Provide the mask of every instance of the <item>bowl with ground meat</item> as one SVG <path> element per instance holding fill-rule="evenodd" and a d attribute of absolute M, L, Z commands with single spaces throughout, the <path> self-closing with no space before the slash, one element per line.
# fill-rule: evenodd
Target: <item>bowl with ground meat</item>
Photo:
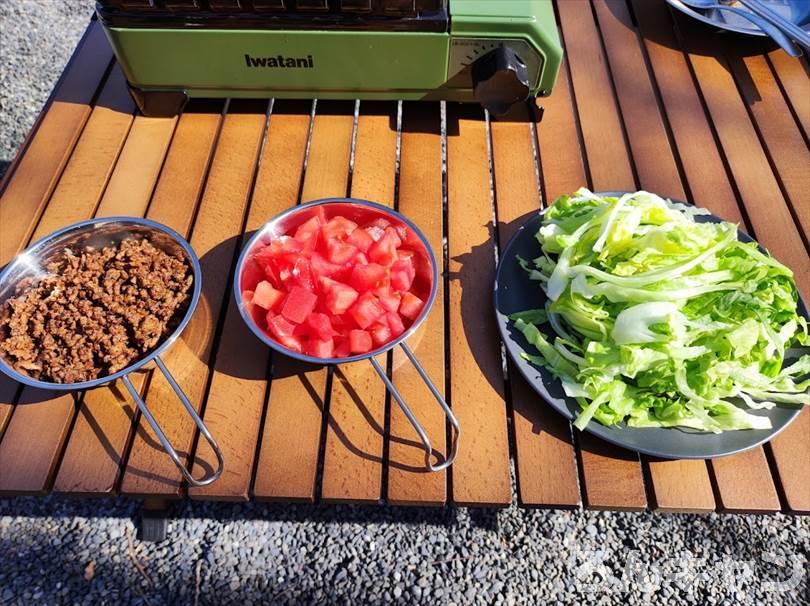
<path fill-rule="evenodd" d="M 0 273 L 0 371 L 24 385 L 42 389 L 72 391 L 97 387 L 120 379 L 186 479 L 193 485 L 207 485 L 222 473 L 222 459 L 218 447 L 194 409 L 159 357 L 179 336 L 193 315 L 201 293 L 201 273 L 199 261 L 191 246 L 176 232 L 154 221 L 130 216 L 87 220 L 52 233 L 19 255 Z M 219 470 L 200 481 L 192 478 L 127 376 L 153 362 L 164 375 L 206 439 L 210 441 L 220 461 Z"/>

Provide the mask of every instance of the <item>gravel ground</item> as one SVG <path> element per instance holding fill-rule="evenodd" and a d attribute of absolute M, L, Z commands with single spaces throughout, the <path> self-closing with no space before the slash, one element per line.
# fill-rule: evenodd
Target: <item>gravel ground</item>
<path fill-rule="evenodd" d="M 471 604 L 663 604 L 807 604 L 809 600 L 810 517 L 709 515 L 705 516 L 523 510 L 410 509 L 382 507 L 322 507 L 246 504 L 180 503 L 172 513 L 168 541 L 156 544 L 132 542 L 139 503 L 124 499 L 77 501 L 50 497 L 0 500 L 0 604 L 284 604 L 332 603 Z M 91 3 L 85 0 L 0 0 L 0 173 L 11 160 L 85 26 Z"/>

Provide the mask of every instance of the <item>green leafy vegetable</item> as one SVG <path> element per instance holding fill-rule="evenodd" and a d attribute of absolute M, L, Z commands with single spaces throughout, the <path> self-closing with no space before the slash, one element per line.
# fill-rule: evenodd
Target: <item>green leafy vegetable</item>
<path fill-rule="evenodd" d="M 543 253 L 532 261 L 517 260 L 548 298 L 545 308 L 515 313 L 510 318 L 538 353 L 522 354 L 531 363 L 547 367 L 562 383 L 567 396 L 576 398 L 582 410 L 574 424 L 582 430 L 592 419 L 609 426 L 624 422 L 631 427 L 687 427 L 711 432 L 770 427 L 769 418 L 751 414 L 749 410 L 810 403 L 810 355 L 805 354 L 783 369 L 788 349 L 810 344 L 806 319 L 796 314 L 797 292 L 791 271 L 751 243 L 739 242 L 734 224 L 695 221 L 707 211 L 674 203 L 647 192 L 605 198 L 584 189 L 558 199 L 545 214 L 536 237 Z"/>

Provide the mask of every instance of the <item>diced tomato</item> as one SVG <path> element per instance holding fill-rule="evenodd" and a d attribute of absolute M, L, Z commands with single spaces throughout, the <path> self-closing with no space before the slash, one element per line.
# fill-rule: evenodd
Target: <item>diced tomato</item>
<path fill-rule="evenodd" d="M 312 291 L 296 286 L 292 288 L 285 301 L 281 311 L 282 315 L 289 320 L 298 324 L 304 322 L 309 314 L 314 310 L 318 298 Z"/>
<path fill-rule="evenodd" d="M 254 289 L 258 282 L 265 279 L 264 271 L 261 265 L 253 258 L 248 258 L 245 263 L 243 269 L 240 283 L 240 287 L 244 290 L 249 289 Z"/>
<path fill-rule="evenodd" d="M 278 339 L 279 343 L 285 347 L 290 350 L 301 354 L 303 350 L 302 343 L 299 339 L 294 336 L 289 337 L 279 337 Z"/>
<path fill-rule="evenodd" d="M 391 331 L 393 337 L 397 337 L 405 331 L 405 327 L 399 314 L 394 312 L 388 312 L 386 315 L 386 320 Z"/>
<path fill-rule="evenodd" d="M 374 242 L 378 241 L 384 234 L 384 228 L 376 225 L 371 225 L 364 228 Z"/>
<path fill-rule="evenodd" d="M 330 318 L 326 314 L 320 313 L 311 313 L 306 320 L 307 324 L 317 338 L 322 340 L 326 340 L 338 335 L 339 333 L 336 332 L 333 327 Z"/>
<path fill-rule="evenodd" d="M 385 232 L 392 240 L 395 244 L 395 247 L 399 248 L 402 244 L 402 240 L 399 235 L 397 231 L 394 227 L 386 227 Z"/>
<path fill-rule="evenodd" d="M 323 227 L 323 234 L 326 239 L 335 239 L 344 240 L 357 228 L 357 224 L 350 220 L 342 216 L 338 215 L 330 219 Z"/>
<path fill-rule="evenodd" d="M 351 330 L 349 337 L 349 345 L 351 353 L 362 354 L 371 351 L 373 345 L 370 333 L 364 330 Z"/>
<path fill-rule="evenodd" d="M 292 237 L 288 236 L 282 236 L 271 243 L 268 248 L 272 256 L 277 256 L 283 253 L 300 253 L 304 251 L 304 244 Z"/>
<path fill-rule="evenodd" d="M 293 337 L 295 331 L 296 325 L 290 322 L 280 314 L 277 315 L 272 312 L 269 312 L 266 317 L 267 326 L 270 331 L 276 338 L 280 339 L 286 337 Z"/>
<path fill-rule="evenodd" d="M 375 263 L 371 263 L 364 265 L 358 263 L 353 268 L 350 280 L 350 284 L 360 292 L 380 287 L 386 280 L 387 276 L 386 268 L 381 265 Z"/>
<path fill-rule="evenodd" d="M 364 292 L 357 300 L 353 306 L 349 309 L 348 313 L 355 321 L 360 328 L 365 329 L 384 314 L 385 310 L 380 304 L 378 299 L 371 292 Z"/>
<path fill-rule="evenodd" d="M 285 293 L 276 289 L 267 281 L 263 280 L 257 284 L 252 298 L 252 303 L 266 310 L 271 310 L 277 307 L 284 298 Z"/>
<path fill-rule="evenodd" d="M 356 228 L 349 236 L 346 241 L 356 247 L 361 251 L 365 253 L 373 243 L 373 239 L 365 229 L 360 228 Z"/>
<path fill-rule="evenodd" d="M 327 258 L 331 263 L 340 264 L 345 264 L 352 260 L 358 253 L 358 249 L 352 245 L 341 242 L 335 239 L 327 239 Z"/>
<path fill-rule="evenodd" d="M 391 287 L 395 290 L 401 292 L 407 291 L 411 288 L 416 272 L 413 263 L 408 257 L 404 259 L 399 259 L 391 266 Z"/>
<path fill-rule="evenodd" d="M 304 244 L 306 249 L 311 250 L 316 246 L 321 226 L 321 222 L 318 216 L 313 216 L 297 228 L 294 237 L 294 239 Z"/>
<path fill-rule="evenodd" d="M 369 329 L 374 345 L 379 347 L 389 342 L 392 337 L 392 332 L 387 323 L 376 323 Z"/>
<path fill-rule="evenodd" d="M 402 297 L 402 300 L 400 304 L 399 313 L 403 316 L 411 320 L 415 320 L 418 316 L 422 309 L 424 302 L 412 293 L 410 292 L 405 292 Z"/>
<path fill-rule="evenodd" d="M 301 287 L 312 292 L 314 289 L 314 284 L 311 269 L 310 261 L 304 257 L 300 257 L 295 263 L 292 269 L 292 276 L 294 281 Z"/>
<path fill-rule="evenodd" d="M 359 297 L 359 293 L 348 285 L 333 280 L 329 280 L 328 284 L 324 289 L 326 293 L 325 301 L 325 305 L 329 312 L 335 315 L 343 314 L 352 306 Z M 325 283 L 324 280 L 328 280 L 321 278 L 322 288 Z"/>
<path fill-rule="evenodd" d="M 387 267 L 392 265 L 397 259 L 397 251 L 395 242 L 389 233 L 385 233 L 382 237 L 371 246 L 368 253 L 369 259 L 373 262 L 378 263 Z"/>
<path fill-rule="evenodd" d="M 310 265 L 314 280 L 316 280 L 322 276 L 332 277 L 338 274 L 345 270 L 344 266 L 329 262 L 328 260 L 319 253 L 315 252 L 310 259 Z"/>
<path fill-rule="evenodd" d="M 368 223 L 365 227 L 378 227 L 384 230 L 388 227 L 391 226 L 391 222 L 383 217 L 377 217 Z"/>
<path fill-rule="evenodd" d="M 334 351 L 334 342 L 332 338 L 322 340 L 320 339 L 312 339 L 308 341 L 305 347 L 305 353 L 310 356 L 321 358 L 329 358 L 333 357 Z"/>
<path fill-rule="evenodd" d="M 337 358 L 343 358 L 348 357 L 351 353 L 349 337 L 338 340 L 335 344 L 333 355 Z"/>
<path fill-rule="evenodd" d="M 380 302 L 384 309 L 388 312 L 397 312 L 401 301 L 401 295 L 398 293 L 390 293 L 378 295 Z"/>

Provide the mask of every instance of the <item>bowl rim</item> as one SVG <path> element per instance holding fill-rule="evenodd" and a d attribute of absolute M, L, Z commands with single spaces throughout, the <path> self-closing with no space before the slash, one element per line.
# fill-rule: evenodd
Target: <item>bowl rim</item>
<path fill-rule="evenodd" d="M 437 296 L 439 275 L 436 257 L 426 236 L 412 221 L 394 209 L 376 202 L 358 198 L 346 197 L 332 197 L 319 199 L 291 207 L 273 217 L 258 228 L 243 247 L 236 265 L 233 282 L 233 294 L 240 314 L 243 320 L 250 329 L 261 341 L 274 350 L 296 360 L 316 365 L 333 365 L 351 363 L 372 358 L 390 350 L 409 337 L 417 330 L 429 313 Z M 248 256 L 261 236 L 273 225 L 293 215 L 318 206 L 327 206 L 331 204 L 349 204 L 369 208 L 391 217 L 403 223 L 417 235 L 426 250 L 431 266 L 432 278 L 431 291 L 419 315 L 407 330 L 384 345 L 367 353 L 337 358 L 320 358 L 293 351 L 285 347 L 267 335 L 253 320 L 247 312 L 242 297 L 240 283 L 243 268 Z"/>
<path fill-rule="evenodd" d="M 73 383 L 58 383 L 39 380 L 20 373 L 12 368 L 0 356 L 0 371 L 23 385 L 47 390 L 70 391 L 89 389 L 115 381 L 139 369 L 152 361 L 172 345 L 188 324 L 198 304 L 202 287 L 202 273 L 199 258 L 184 237 L 170 227 L 147 218 L 127 216 L 110 216 L 90 219 L 70 224 L 43 237 L 15 256 L 0 273 L 0 285 L 8 275 L 21 262 L 25 255 L 35 253 L 48 244 L 70 233 L 101 225 L 116 223 L 138 225 L 158 230 L 166 234 L 182 247 L 190 259 L 194 280 L 191 299 L 183 317 L 172 333 L 147 355 L 117 372 L 93 380 Z"/>

